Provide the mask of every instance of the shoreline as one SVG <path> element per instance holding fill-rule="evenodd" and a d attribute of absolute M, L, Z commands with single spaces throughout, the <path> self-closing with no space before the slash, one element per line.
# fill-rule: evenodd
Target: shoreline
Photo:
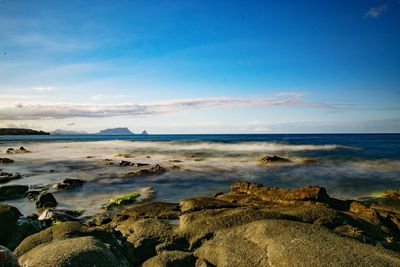
<path fill-rule="evenodd" d="M 153 202 L 124 206 L 115 213 L 104 212 L 92 218 L 73 222 L 70 215 L 66 221 L 49 223 L 55 218 L 40 221 L 36 218 L 22 217 L 18 210 L 9 206 L 0 205 L 1 232 L 7 236 L 0 245 L 5 245 L 12 249 L 21 266 L 61 266 L 61 262 L 69 261 L 76 265 L 85 264 L 100 266 L 111 263 L 115 266 L 235 266 L 306 265 L 323 265 L 328 259 L 332 266 L 363 266 L 367 263 L 394 266 L 400 264 L 400 193 L 399 189 L 386 192 L 376 198 L 367 201 L 341 200 L 330 197 L 323 187 L 311 186 L 296 189 L 274 188 L 246 182 L 239 182 L 232 185 L 230 191 L 217 193 L 214 198 L 204 197 L 184 199 L 179 203 Z M 101 255 L 99 258 L 76 255 Z M 67 251 L 61 255 L 60 249 Z"/>

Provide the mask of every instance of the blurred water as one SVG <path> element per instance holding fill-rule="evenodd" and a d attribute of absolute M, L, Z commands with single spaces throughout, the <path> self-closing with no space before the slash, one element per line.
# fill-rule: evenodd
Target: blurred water
<path fill-rule="evenodd" d="M 88 181 L 82 188 L 54 193 L 57 199 L 64 208 L 84 208 L 89 213 L 98 212 L 100 206 L 110 198 L 129 192 L 144 190 L 147 186 L 156 190 L 155 200 L 178 201 L 186 197 L 211 195 L 219 191 L 228 191 L 231 183 L 240 180 L 247 180 L 272 186 L 287 187 L 299 187 L 307 185 L 320 185 L 326 187 L 331 196 L 346 198 L 364 195 L 400 186 L 400 134 L 297 134 L 295 135 L 151 135 L 111 136 L 89 135 L 63 136 L 0 136 L 0 156 L 14 159 L 16 163 L 0 165 L 0 169 L 9 172 L 20 172 L 24 178 L 12 181 L 6 184 L 53 184 L 67 177 L 84 179 Z M 117 165 L 106 165 L 103 159 L 111 159 L 117 163 L 121 160 L 161 165 L 167 168 L 179 166 L 178 170 L 169 171 L 162 175 L 148 176 L 124 177 L 125 173 L 136 171 L 138 167 L 121 167 Z M 267 155 L 277 155 L 290 158 L 293 163 L 285 164 L 264 165 L 258 160 Z M 18 207 L 25 213 L 36 212 L 34 204 L 24 199 L 6 202 Z M 32 152 L 25 154 L 4 155 L 6 148 L 23 146 Z"/>

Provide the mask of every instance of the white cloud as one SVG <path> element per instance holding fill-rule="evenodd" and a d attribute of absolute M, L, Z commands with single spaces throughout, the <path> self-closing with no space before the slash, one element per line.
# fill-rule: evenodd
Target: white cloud
<path fill-rule="evenodd" d="M 182 99 L 169 100 L 146 103 L 105 104 L 98 104 L 90 103 L 86 104 L 66 103 L 55 103 L 39 101 L 30 101 L 25 98 L 15 101 L 4 101 L 4 99 L 0 99 L 0 119 L 7 120 L 46 119 L 58 119 L 80 117 L 96 117 L 100 118 L 104 117 L 125 116 L 140 116 L 169 113 L 187 110 L 214 108 L 232 108 L 267 107 L 327 107 L 326 104 L 318 102 L 308 102 L 299 97 L 273 98 L 242 98 L 221 97 L 217 98 L 204 98 Z"/>
<path fill-rule="evenodd" d="M 367 13 L 366 12 L 365 17 L 376 18 L 382 15 L 383 12 L 387 9 L 388 5 L 387 4 L 376 7 L 373 7 L 369 9 Z"/>
<path fill-rule="evenodd" d="M 288 97 L 299 98 L 304 96 L 308 93 L 300 92 L 279 92 L 274 94 L 275 96 Z"/>

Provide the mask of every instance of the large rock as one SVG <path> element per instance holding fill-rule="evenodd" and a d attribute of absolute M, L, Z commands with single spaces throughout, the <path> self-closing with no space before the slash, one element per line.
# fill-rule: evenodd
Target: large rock
<path fill-rule="evenodd" d="M 240 226 L 222 230 L 215 233 L 214 238 L 205 242 L 195 253 L 196 257 L 204 259 L 214 265 L 223 267 L 228 266 L 327 266 L 400 266 L 400 256 L 396 253 L 370 245 L 364 244 L 354 240 L 340 237 L 323 227 L 285 220 L 262 220 Z"/>
<path fill-rule="evenodd" d="M 13 174 L 14 173 L 4 172 L 0 172 L 0 184 L 2 183 L 6 183 L 13 180 L 20 179 L 22 177 L 21 174 L 17 173 Z"/>
<path fill-rule="evenodd" d="M 17 259 L 9 249 L 0 245 L 0 267 L 19 267 L 19 265 Z"/>
<path fill-rule="evenodd" d="M 0 201 L 13 199 L 20 198 L 24 197 L 24 194 L 28 191 L 29 187 L 30 186 L 24 185 L 6 185 L 0 187 Z"/>
<path fill-rule="evenodd" d="M 80 237 L 57 241 L 38 246 L 33 249 L 19 258 L 19 262 L 21 266 L 42 267 L 51 267 L 55 266 L 59 267 L 76 266 L 95 266 L 99 267 L 122 266 L 130 266 L 128 262 L 125 258 L 116 256 L 110 248 L 110 247 L 103 243 L 99 240 L 91 236 L 87 236 L 85 237 Z"/>

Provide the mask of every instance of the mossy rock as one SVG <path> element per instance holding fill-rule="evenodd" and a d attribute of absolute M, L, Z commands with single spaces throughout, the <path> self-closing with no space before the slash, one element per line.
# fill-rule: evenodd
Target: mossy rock
<path fill-rule="evenodd" d="M 119 197 L 110 199 L 107 203 L 102 206 L 103 209 L 108 210 L 112 209 L 112 208 L 133 203 L 135 202 L 137 197 L 140 196 L 140 193 L 136 192 L 132 192 L 132 193 Z"/>

